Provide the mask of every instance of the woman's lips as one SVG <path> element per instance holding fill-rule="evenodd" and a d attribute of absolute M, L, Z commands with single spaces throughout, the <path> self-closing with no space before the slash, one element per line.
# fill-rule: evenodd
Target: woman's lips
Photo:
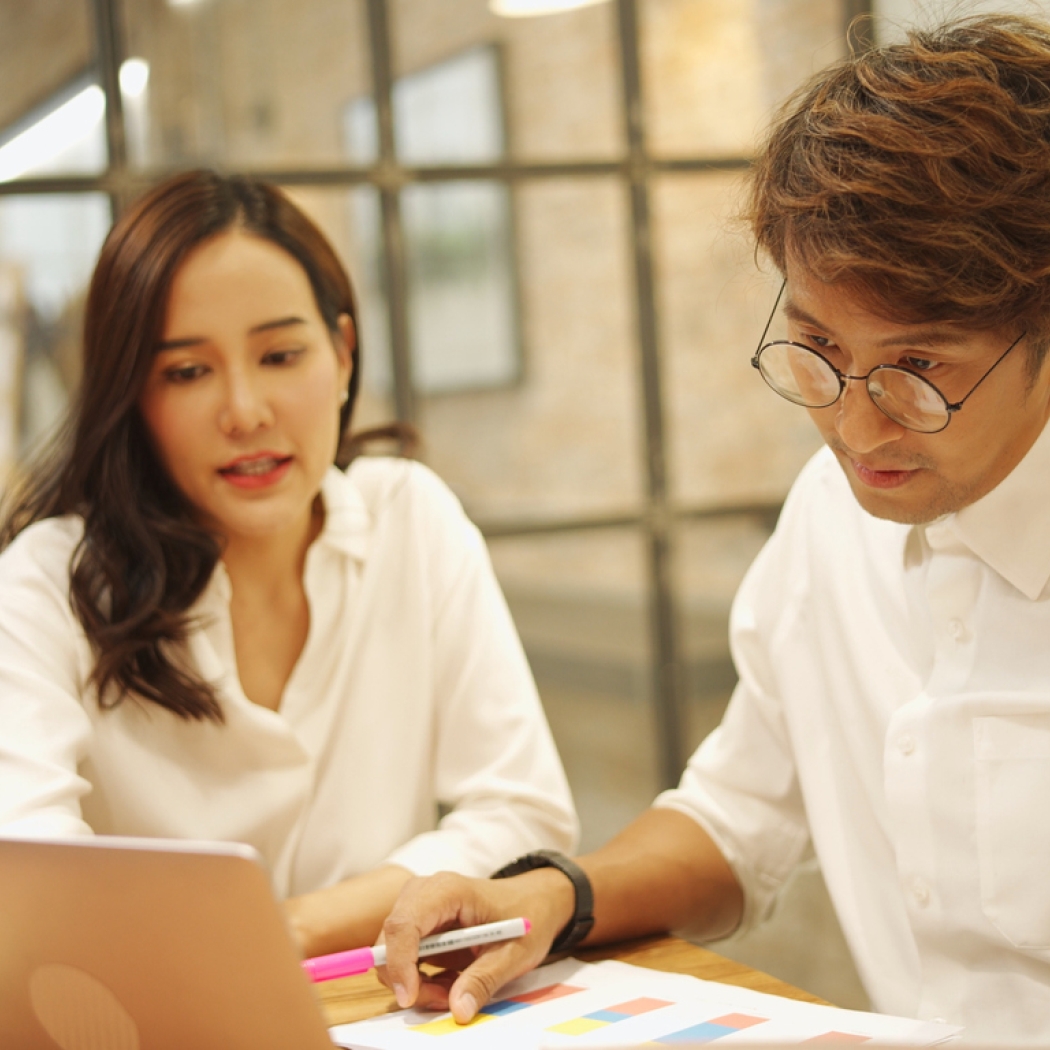
<path fill-rule="evenodd" d="M 292 461 L 292 457 L 269 454 L 241 458 L 219 469 L 220 476 L 237 487 L 245 489 L 263 488 L 277 483 L 284 477 Z"/>
<path fill-rule="evenodd" d="M 887 489 L 895 488 L 905 484 L 919 472 L 915 469 L 907 470 L 892 469 L 886 470 L 870 468 L 851 458 L 850 463 L 855 474 L 862 483 L 872 488 Z"/>

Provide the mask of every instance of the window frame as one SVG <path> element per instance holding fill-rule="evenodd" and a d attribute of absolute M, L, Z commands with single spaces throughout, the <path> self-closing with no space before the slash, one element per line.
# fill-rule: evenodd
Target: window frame
<path fill-rule="evenodd" d="M 616 12 L 621 88 L 621 109 L 627 148 L 619 158 L 531 162 L 506 158 L 490 164 L 402 165 L 395 152 L 391 37 L 388 0 L 366 0 L 373 91 L 378 123 L 378 155 L 373 164 L 272 170 L 244 168 L 244 172 L 289 187 L 372 186 L 379 194 L 383 276 L 386 291 L 395 412 L 400 421 L 413 422 L 417 417 L 417 393 L 412 377 L 404 237 L 400 193 L 405 185 L 478 179 L 505 184 L 511 191 L 526 181 L 572 178 L 615 179 L 627 195 L 636 323 L 635 333 L 645 482 L 642 506 L 636 514 L 478 522 L 484 534 L 491 537 L 524 536 L 599 528 L 635 528 L 643 535 L 647 550 L 650 699 L 655 726 L 658 774 L 662 787 L 676 784 L 687 758 L 683 736 L 684 673 L 676 616 L 677 592 L 673 570 L 675 533 L 678 525 L 705 519 L 731 517 L 754 518 L 771 527 L 780 508 L 776 501 L 714 506 L 689 506 L 676 503 L 670 495 L 659 308 L 652 253 L 651 189 L 653 180 L 664 174 L 696 174 L 745 169 L 750 157 L 656 156 L 647 149 L 638 20 L 640 0 L 610 0 Z M 129 167 L 119 75 L 123 57 L 120 0 L 89 0 L 95 33 L 98 81 L 105 91 L 108 165 L 99 175 L 25 178 L 0 183 L 0 194 L 108 193 L 115 216 L 151 184 L 176 170 L 136 170 Z M 843 37 L 855 44 L 867 38 L 871 0 L 839 0 Z"/>

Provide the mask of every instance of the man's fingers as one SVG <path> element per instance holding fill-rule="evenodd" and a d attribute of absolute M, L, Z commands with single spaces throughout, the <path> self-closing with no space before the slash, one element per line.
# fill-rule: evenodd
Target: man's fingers
<path fill-rule="evenodd" d="M 449 1007 L 457 1023 L 464 1024 L 472 1020 L 482 1006 L 495 996 L 498 990 L 510 981 L 531 969 L 542 959 L 535 948 L 526 947 L 521 943 L 507 943 L 484 951 L 454 982 L 448 996 Z"/>
<path fill-rule="evenodd" d="M 546 870 L 498 881 L 467 878 L 443 872 L 426 879 L 416 879 L 406 884 L 384 926 L 387 959 L 386 972 L 380 978 L 392 988 L 400 1006 L 445 1006 L 437 985 L 422 977 L 425 999 L 417 966 L 419 942 L 423 936 L 453 927 L 466 927 L 518 916 L 529 918 L 533 930 L 523 938 L 482 947 L 453 985 L 447 1003 L 458 1023 L 468 1023 L 500 987 L 542 962 L 557 932 L 572 914 L 573 887 L 561 873 Z"/>
<path fill-rule="evenodd" d="M 429 979 L 425 979 L 420 982 L 419 992 L 414 1006 L 420 1010 L 444 1011 L 448 1009 L 449 997 L 449 986 L 442 984 L 436 983 Z"/>
<path fill-rule="evenodd" d="M 387 965 L 380 977 L 394 992 L 400 1006 L 404 1008 L 416 1003 L 420 990 L 420 979 L 416 965 L 419 941 L 423 936 L 454 926 L 475 925 L 479 920 L 469 879 L 449 873 L 441 873 L 426 879 L 413 879 L 404 887 L 393 910 L 384 923 L 383 938 L 387 948 Z"/>

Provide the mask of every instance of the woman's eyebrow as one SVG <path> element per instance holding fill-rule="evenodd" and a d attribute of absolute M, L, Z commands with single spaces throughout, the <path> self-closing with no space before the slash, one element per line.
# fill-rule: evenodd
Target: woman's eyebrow
<path fill-rule="evenodd" d="M 267 321 L 249 328 L 249 334 L 255 334 L 281 328 L 305 324 L 305 319 L 295 316 L 291 316 Z M 202 335 L 163 341 L 157 344 L 155 352 L 159 353 L 176 349 L 200 345 L 207 340 Z"/>
<path fill-rule="evenodd" d="M 297 325 L 307 324 L 305 320 L 297 316 L 290 316 L 261 323 L 249 329 L 250 334 L 254 334 L 275 329 Z"/>
<path fill-rule="evenodd" d="M 204 342 L 203 337 L 188 337 L 188 338 L 160 341 L 155 348 L 155 353 L 159 353 L 181 348 L 199 345 Z"/>

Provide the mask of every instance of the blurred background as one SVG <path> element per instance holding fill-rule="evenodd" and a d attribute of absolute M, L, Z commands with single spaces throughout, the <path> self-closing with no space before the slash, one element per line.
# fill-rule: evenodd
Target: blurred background
<path fill-rule="evenodd" d="M 258 174 L 282 185 L 324 228 L 351 271 L 360 298 L 364 390 L 357 427 L 401 418 L 421 429 L 423 458 L 452 486 L 483 531 L 532 664 L 577 799 L 586 849 L 600 845 L 676 780 L 688 754 L 720 718 L 735 679 L 726 643 L 732 592 L 776 520 L 782 497 L 818 441 L 804 414 L 768 392 L 748 365 L 778 283 L 756 260 L 736 218 L 743 172 L 772 110 L 815 70 L 869 40 L 890 40 L 908 25 L 1004 4 L 920 4 L 907 0 L 179 0 L 0 0 L 0 483 L 56 421 L 76 384 L 81 303 L 97 251 L 115 214 L 157 178 L 197 165 Z M 816 869 L 801 869 L 766 927 L 715 947 L 844 1006 L 866 1006 Z M 1013 6 L 1039 16 L 1041 4 Z"/>

